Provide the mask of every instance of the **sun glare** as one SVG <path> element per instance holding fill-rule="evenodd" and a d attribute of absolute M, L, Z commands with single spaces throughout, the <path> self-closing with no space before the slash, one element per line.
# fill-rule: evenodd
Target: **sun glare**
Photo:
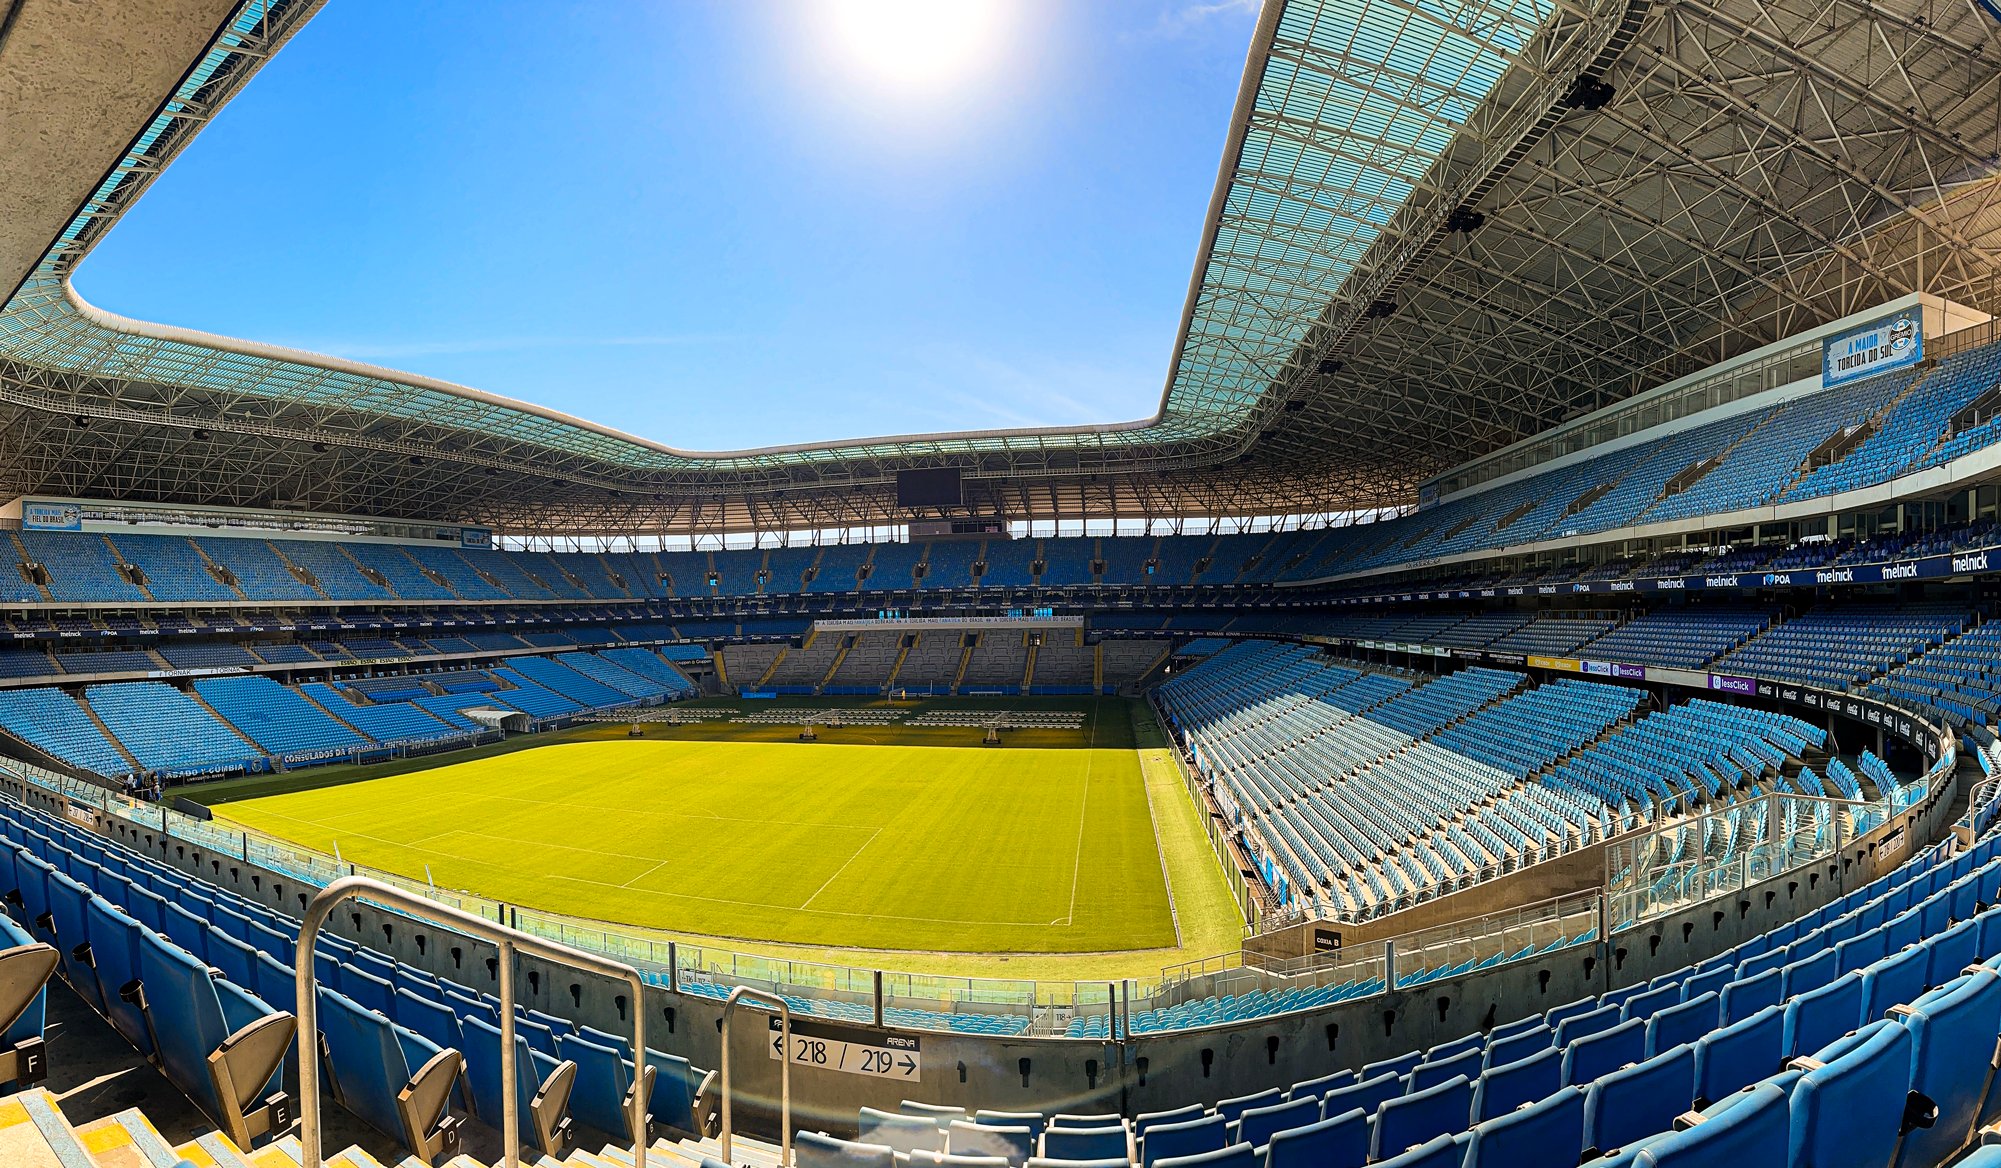
<path fill-rule="evenodd" d="M 871 86 L 903 94 L 936 93 L 956 88 L 994 64 L 1007 31 L 1007 0 L 820 0 L 830 53 L 860 80 Z"/>

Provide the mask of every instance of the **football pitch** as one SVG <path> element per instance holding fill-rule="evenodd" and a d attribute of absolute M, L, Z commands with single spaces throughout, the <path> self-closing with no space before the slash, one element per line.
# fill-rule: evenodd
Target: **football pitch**
<path fill-rule="evenodd" d="M 1178 938 L 1144 780 L 1133 749 L 1052 749 L 739 741 L 597 739 L 551 745 L 357 782 L 221 804 L 217 816 L 364 864 L 451 887 L 523 906 L 689 934 L 800 945 L 969 953 L 1084 953 L 1173 948 Z"/>

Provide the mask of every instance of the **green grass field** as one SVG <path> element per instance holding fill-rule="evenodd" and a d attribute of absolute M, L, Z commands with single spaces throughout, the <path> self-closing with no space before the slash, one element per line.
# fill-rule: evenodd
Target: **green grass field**
<path fill-rule="evenodd" d="M 436 883 L 523 905 L 681 933 L 798 945 L 969 954 L 1071 954 L 1140 950 L 1173 952 L 1178 942 L 1148 791 L 1123 703 L 1106 703 L 1120 746 L 977 748 L 977 731 L 958 731 L 952 745 L 873 745 L 823 733 L 821 742 L 746 741 L 722 728 L 650 728 L 642 741 L 602 727 L 559 743 L 350 782 L 267 795 L 253 788 L 222 792 L 218 816 L 362 863 L 422 879 L 427 864 Z M 1213 888 L 1186 893 L 1202 907 L 1205 943 L 1216 934 Z M 1188 826 L 1177 810 L 1170 860 L 1181 867 Z M 847 738 L 900 738 L 857 728 Z"/>

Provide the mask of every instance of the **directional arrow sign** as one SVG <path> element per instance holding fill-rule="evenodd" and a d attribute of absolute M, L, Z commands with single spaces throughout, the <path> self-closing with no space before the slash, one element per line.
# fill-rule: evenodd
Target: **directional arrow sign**
<path fill-rule="evenodd" d="M 914 1082 L 921 1080 L 921 1051 L 918 1037 L 815 1020 L 794 1020 L 787 1052 L 778 1017 L 769 1018 L 771 1037 L 769 1055 L 774 1061 L 787 1057 L 796 1066 Z"/>

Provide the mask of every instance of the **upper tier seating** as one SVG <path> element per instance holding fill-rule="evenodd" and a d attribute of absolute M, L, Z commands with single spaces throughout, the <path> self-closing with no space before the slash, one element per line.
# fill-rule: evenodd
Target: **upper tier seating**
<path fill-rule="evenodd" d="M 1916 604 L 1888 610 L 1875 606 L 1837 605 L 1814 610 L 1763 633 L 1716 661 L 1715 670 L 1846 688 L 1903 663 L 1965 628 L 1969 618 L 1963 610 L 1940 604 Z"/>
<path fill-rule="evenodd" d="M 230 601 L 241 599 L 236 590 L 216 577 L 193 544 L 186 537 L 118 533 L 110 539 L 127 561 L 140 569 L 147 581 L 147 589 L 155 600 L 192 602 L 207 601 Z"/>
<path fill-rule="evenodd" d="M 269 542 L 259 539 L 237 538 L 208 538 L 199 541 L 202 550 L 209 558 L 232 575 L 245 596 L 268 600 L 306 600 L 321 599 L 323 594 L 297 578 Z"/>
<path fill-rule="evenodd" d="M 50 595 L 57 600 L 93 601 L 144 601 L 147 593 L 120 573 L 120 562 L 103 536 L 95 534 L 71 534 L 25 530 L 16 533 L 28 560 L 45 567 Z"/>

